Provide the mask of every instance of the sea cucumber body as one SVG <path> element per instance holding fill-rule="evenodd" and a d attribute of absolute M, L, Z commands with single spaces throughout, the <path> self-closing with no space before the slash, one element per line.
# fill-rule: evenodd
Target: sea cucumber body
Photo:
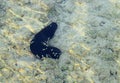
<path fill-rule="evenodd" d="M 52 39 L 57 28 L 57 24 L 53 22 L 52 24 L 51 22 L 51 24 L 47 26 L 35 35 L 30 44 L 30 49 L 32 53 L 36 56 L 41 59 L 41 58 L 46 57 L 50 58 L 57 59 L 60 57 L 61 53 L 61 52 L 58 48 L 54 47 L 48 45 L 49 40 Z"/>

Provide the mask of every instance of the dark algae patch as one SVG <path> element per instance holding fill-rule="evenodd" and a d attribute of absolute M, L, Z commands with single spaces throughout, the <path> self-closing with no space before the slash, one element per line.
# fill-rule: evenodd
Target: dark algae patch
<path fill-rule="evenodd" d="M 51 24 L 47 26 L 35 35 L 33 39 L 31 40 L 30 47 L 31 52 L 38 58 L 40 59 L 44 57 L 52 58 L 55 59 L 59 59 L 59 58 L 61 54 L 61 50 L 55 47 L 51 46 L 48 44 L 49 40 L 53 38 L 56 30 L 57 30 L 57 24 L 54 22 L 51 23 Z"/>

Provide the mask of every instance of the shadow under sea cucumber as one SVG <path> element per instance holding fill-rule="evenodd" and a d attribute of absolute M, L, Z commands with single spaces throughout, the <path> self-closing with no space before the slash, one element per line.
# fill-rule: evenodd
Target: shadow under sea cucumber
<path fill-rule="evenodd" d="M 33 39 L 31 40 L 30 47 L 31 52 L 38 58 L 40 59 L 44 57 L 52 58 L 55 59 L 59 59 L 59 58 L 61 54 L 61 50 L 55 47 L 49 46 L 48 44 L 49 40 L 53 38 L 54 35 L 56 30 L 57 30 L 57 24 L 54 22 L 51 23 L 51 24 L 47 26 L 35 35 Z"/>

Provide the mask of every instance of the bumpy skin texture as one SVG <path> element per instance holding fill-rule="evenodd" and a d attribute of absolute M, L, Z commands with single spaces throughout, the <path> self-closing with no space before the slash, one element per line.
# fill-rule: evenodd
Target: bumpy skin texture
<path fill-rule="evenodd" d="M 36 42 L 37 43 L 45 42 L 52 38 L 53 38 L 55 32 L 57 28 L 57 24 L 53 22 L 51 24 L 47 26 L 35 35 L 35 36 L 32 41 Z"/>
<path fill-rule="evenodd" d="M 57 28 L 57 24 L 53 22 L 51 24 L 47 26 L 35 35 L 31 42 L 30 47 L 31 52 L 36 56 L 36 57 L 42 59 L 40 58 L 46 57 L 55 59 L 59 59 L 59 58 L 61 54 L 61 52 L 58 48 L 54 47 L 48 45 L 49 40 L 52 39 Z"/>

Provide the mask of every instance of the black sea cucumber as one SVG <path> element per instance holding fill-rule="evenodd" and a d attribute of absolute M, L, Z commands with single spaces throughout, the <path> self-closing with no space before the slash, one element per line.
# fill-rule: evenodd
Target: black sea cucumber
<path fill-rule="evenodd" d="M 48 43 L 50 39 L 52 39 L 57 28 L 57 24 L 54 22 L 51 23 L 51 24 L 47 26 L 35 35 L 33 39 L 31 40 L 30 47 L 31 52 L 36 56 L 36 57 L 42 59 L 40 58 L 46 57 L 55 59 L 59 59 L 59 58 L 61 54 L 61 53 L 60 49 L 59 49 L 55 47 L 50 46 Z"/>

